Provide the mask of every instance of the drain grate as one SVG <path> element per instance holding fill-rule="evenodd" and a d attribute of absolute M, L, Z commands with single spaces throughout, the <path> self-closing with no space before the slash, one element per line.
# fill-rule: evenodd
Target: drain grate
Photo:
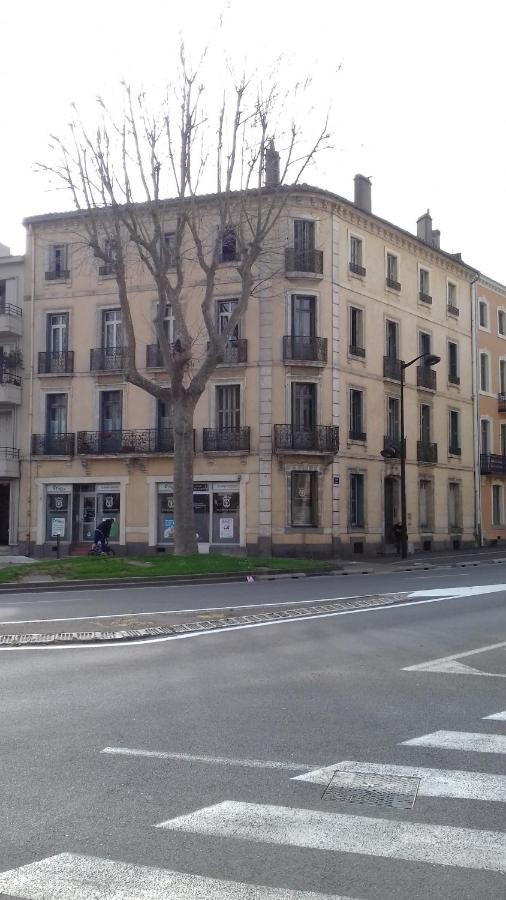
<path fill-rule="evenodd" d="M 416 799 L 420 779 L 415 777 L 371 775 L 366 773 L 338 771 L 334 775 L 322 795 L 322 799 L 374 805 L 380 807 L 389 807 L 399 809 L 412 809 Z"/>

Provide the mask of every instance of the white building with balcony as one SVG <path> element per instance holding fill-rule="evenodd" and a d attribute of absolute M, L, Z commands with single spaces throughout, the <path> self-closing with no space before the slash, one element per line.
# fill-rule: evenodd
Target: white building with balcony
<path fill-rule="evenodd" d="M 22 358 L 20 345 L 23 327 L 23 286 L 24 256 L 13 256 L 7 246 L 0 244 L 0 553 L 17 544 L 19 489 L 19 459 L 18 414 L 21 402 L 22 384 Z"/>

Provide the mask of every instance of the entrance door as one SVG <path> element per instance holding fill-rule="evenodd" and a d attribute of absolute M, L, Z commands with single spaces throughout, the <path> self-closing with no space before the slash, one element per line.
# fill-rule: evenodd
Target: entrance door
<path fill-rule="evenodd" d="M 9 530 L 10 508 L 10 486 L 8 483 L 0 484 L 0 545 L 9 545 Z"/>
<path fill-rule="evenodd" d="M 93 542 L 94 538 L 94 533 L 96 525 L 96 497 L 95 493 L 81 493 L 80 498 L 80 541 L 85 542 Z"/>
<path fill-rule="evenodd" d="M 398 486 L 397 479 L 387 477 L 384 481 L 384 501 L 385 533 L 385 543 L 390 544 L 394 543 L 395 541 L 393 528 L 398 518 L 397 501 Z"/>
<path fill-rule="evenodd" d="M 209 546 L 210 534 L 210 501 L 208 493 L 194 493 L 193 500 L 195 528 L 197 533 L 197 540 L 199 545 L 205 544 Z"/>

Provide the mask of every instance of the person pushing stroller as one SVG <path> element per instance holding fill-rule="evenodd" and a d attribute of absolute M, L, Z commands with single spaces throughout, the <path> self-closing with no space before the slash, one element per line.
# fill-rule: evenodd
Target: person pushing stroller
<path fill-rule="evenodd" d="M 94 549 L 100 552 L 104 552 L 107 545 L 109 537 L 112 527 L 115 522 L 115 518 L 106 518 L 95 528 L 94 537 Z"/>

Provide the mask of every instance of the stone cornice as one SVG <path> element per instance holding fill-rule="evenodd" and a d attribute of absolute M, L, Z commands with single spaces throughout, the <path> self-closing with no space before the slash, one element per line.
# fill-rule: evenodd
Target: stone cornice
<path fill-rule="evenodd" d="M 503 296 L 506 296 L 506 286 L 480 273 L 480 276 L 478 280 L 478 284 L 483 286 L 500 294 Z"/>

